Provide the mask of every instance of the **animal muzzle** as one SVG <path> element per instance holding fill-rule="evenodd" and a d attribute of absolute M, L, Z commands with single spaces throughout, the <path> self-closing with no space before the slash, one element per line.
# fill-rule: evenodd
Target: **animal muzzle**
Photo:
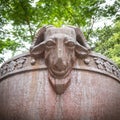
<path fill-rule="evenodd" d="M 64 63 L 66 62 L 61 59 L 63 58 L 58 58 L 56 62 L 53 66 L 54 69 L 58 71 L 64 71 L 67 67 L 66 63 Z"/>

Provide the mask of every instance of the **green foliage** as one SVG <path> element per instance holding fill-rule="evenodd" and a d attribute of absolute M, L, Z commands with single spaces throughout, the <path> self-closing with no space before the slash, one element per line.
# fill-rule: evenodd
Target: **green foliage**
<path fill-rule="evenodd" d="M 37 7 L 36 5 L 37 12 L 36 15 L 40 17 L 38 17 L 38 18 L 41 22 L 43 18 L 43 20 L 48 24 L 48 23 L 51 24 L 55 25 L 60 26 L 63 24 L 69 24 L 81 26 L 85 26 L 90 18 L 94 15 L 96 14 L 99 9 L 99 4 L 104 1 L 102 0 L 98 0 L 100 1 L 96 0 L 91 1 L 83 0 L 75 0 L 77 1 L 69 0 L 64 1 L 62 0 L 47 0 L 49 1 L 43 0 L 39 0 L 41 1 L 37 2 Z M 42 14 L 42 19 L 39 15 L 37 15 L 38 14 Z"/>
<path fill-rule="evenodd" d="M 3 41 L 4 40 L 0 40 L 0 53 L 4 53 L 5 50 L 9 50 L 16 51 L 16 48 L 20 46 L 20 44 L 12 40 L 10 40 L 9 38 L 5 40 Z M 3 62 L 4 60 L 1 56 L 0 58 L 0 62 Z"/>
<path fill-rule="evenodd" d="M 101 7 L 101 12 L 100 16 L 102 16 L 107 17 L 111 19 L 111 17 L 115 16 L 116 19 L 120 18 L 119 14 L 120 6 L 120 1 L 119 0 L 115 0 L 114 4 L 112 5 L 107 5 L 103 7 Z M 109 1 L 109 3 L 111 2 L 113 1 Z"/>
<path fill-rule="evenodd" d="M 90 26 L 90 22 L 93 17 L 98 16 L 101 10 L 100 9 L 100 4 L 104 2 L 104 0 L 94 0 L 90 1 L 86 0 L 75 0 L 77 1 L 69 0 L 64 0 L 66 1 L 60 0 L 39 0 L 34 7 L 33 4 L 34 0 L 1 0 L 0 3 L 0 8 L 2 12 L 1 17 L 1 22 L 3 26 L 9 23 L 10 21 L 13 26 L 13 38 L 18 37 L 23 40 L 30 41 L 30 43 L 33 39 L 34 34 L 36 30 L 37 29 L 42 26 L 47 24 L 51 24 L 56 26 L 60 26 L 64 24 L 67 24 L 79 26 Z M 15 34 L 16 31 L 18 35 Z"/>
<path fill-rule="evenodd" d="M 90 44 L 92 43 L 91 38 L 92 40 L 91 36 L 93 35 L 98 38 L 98 42 L 95 44 L 97 48 L 96 47 L 96 51 L 103 53 L 103 51 L 105 51 L 105 55 L 107 55 L 117 62 L 118 63 L 119 61 L 117 57 L 111 57 L 117 54 L 117 53 L 112 51 L 117 51 L 116 49 L 120 46 L 114 46 L 114 49 L 109 49 L 109 48 L 113 43 L 112 44 L 112 39 L 116 40 L 117 42 L 117 36 L 120 34 L 117 32 L 113 32 L 113 29 L 110 27 L 106 27 L 102 30 L 98 31 L 94 34 L 93 28 L 93 24 L 102 17 L 110 18 L 111 19 L 113 18 L 118 21 L 120 17 L 119 12 L 120 5 L 119 0 L 115 0 L 114 4 L 112 5 L 106 5 L 105 2 L 107 0 L 37 0 L 37 3 L 33 0 L 0 0 L 0 12 L 1 10 L 0 19 L 0 53 L 2 53 L 3 54 L 5 50 L 11 50 L 15 52 L 16 50 L 24 48 L 23 47 L 23 42 L 26 42 L 31 43 L 33 40 L 34 35 L 36 30 L 41 27 L 45 25 L 51 24 L 54 25 L 58 27 L 64 24 L 65 26 L 66 24 L 73 25 L 79 27 L 81 27 L 87 39 Z M 104 44 L 102 46 L 102 43 L 106 43 Z M 110 45 L 108 45 L 109 42 Z M 114 35 L 112 34 L 115 33 Z"/>
<path fill-rule="evenodd" d="M 1 39 L 0 43 L 1 47 L 0 48 L 0 52 L 4 51 L 2 50 L 5 49 L 11 50 L 15 51 L 16 50 L 16 46 L 17 47 L 21 44 L 16 43 L 16 42 L 9 39 L 4 40 L 6 41 L 2 41 Z"/>
<path fill-rule="evenodd" d="M 96 36 L 98 37 L 97 43 L 96 41 L 96 49 L 95 49 L 96 51 L 101 53 L 107 56 L 112 59 L 112 60 L 116 62 L 116 63 L 120 68 L 120 21 L 119 21 L 115 23 L 115 25 L 111 27 L 112 26 L 108 26 L 102 29 L 103 30 L 99 30 L 96 32 Z"/>

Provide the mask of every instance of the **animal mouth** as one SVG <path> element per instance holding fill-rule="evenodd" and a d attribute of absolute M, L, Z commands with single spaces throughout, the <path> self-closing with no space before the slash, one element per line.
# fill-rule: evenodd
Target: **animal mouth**
<path fill-rule="evenodd" d="M 71 69 L 70 68 L 66 68 L 62 70 L 58 70 L 54 68 L 50 68 L 49 70 L 52 76 L 55 77 L 60 78 L 64 78 L 70 73 Z"/>

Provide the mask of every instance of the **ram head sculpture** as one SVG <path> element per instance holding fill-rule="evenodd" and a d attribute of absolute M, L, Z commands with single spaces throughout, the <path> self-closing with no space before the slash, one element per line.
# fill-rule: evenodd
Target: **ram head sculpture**
<path fill-rule="evenodd" d="M 30 53 L 33 58 L 37 58 L 38 57 L 42 54 L 44 55 L 45 63 L 47 65 L 49 76 L 50 82 L 57 93 L 60 94 L 64 92 L 70 82 L 70 78 L 71 72 L 75 62 L 76 56 L 80 57 L 82 59 L 88 56 L 89 52 L 90 52 L 90 48 L 87 43 L 85 38 L 84 38 L 83 34 L 80 29 L 72 26 L 66 26 L 59 28 L 57 28 L 53 26 L 47 26 L 38 30 L 38 32 L 36 33 L 34 42 L 30 50 Z"/>

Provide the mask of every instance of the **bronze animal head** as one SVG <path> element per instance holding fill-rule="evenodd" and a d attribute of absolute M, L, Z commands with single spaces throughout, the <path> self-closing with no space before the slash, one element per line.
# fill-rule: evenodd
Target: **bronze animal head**
<path fill-rule="evenodd" d="M 68 27 L 56 28 L 52 26 L 48 27 L 44 27 L 39 30 L 35 37 L 35 42 L 33 46 L 30 51 L 33 56 L 38 56 L 43 53 L 44 53 L 45 57 L 45 61 L 49 71 L 52 76 L 56 78 L 65 78 L 71 71 L 74 64 L 75 58 L 75 54 L 78 54 L 79 56 L 79 57 L 83 58 L 87 56 L 89 52 L 89 48 L 86 42 L 85 43 L 85 38 L 84 38 L 82 33 L 80 29 L 69 26 Z"/>
<path fill-rule="evenodd" d="M 87 57 L 88 54 L 90 49 L 80 29 L 71 26 L 61 27 L 63 28 L 58 28 L 51 26 L 47 26 L 49 27 L 44 27 L 39 30 L 35 36 L 35 41 L 33 45 L 30 50 L 31 56 L 36 57 L 37 57 L 41 54 L 44 54 L 45 62 L 48 68 L 49 73 L 52 77 L 51 81 L 53 85 L 54 86 L 58 86 L 54 89 L 58 89 L 57 92 L 61 93 L 61 90 L 60 91 L 59 88 L 60 85 L 60 89 L 61 89 L 61 85 L 67 85 L 70 79 L 66 77 L 68 77 L 70 74 L 74 64 L 75 63 L 76 55 L 80 57 L 81 59 Z M 58 79 L 62 81 L 59 85 L 56 85 L 58 83 L 53 81 L 52 82 L 53 77 L 55 80 Z M 63 91 L 64 88 L 62 88 Z"/>

